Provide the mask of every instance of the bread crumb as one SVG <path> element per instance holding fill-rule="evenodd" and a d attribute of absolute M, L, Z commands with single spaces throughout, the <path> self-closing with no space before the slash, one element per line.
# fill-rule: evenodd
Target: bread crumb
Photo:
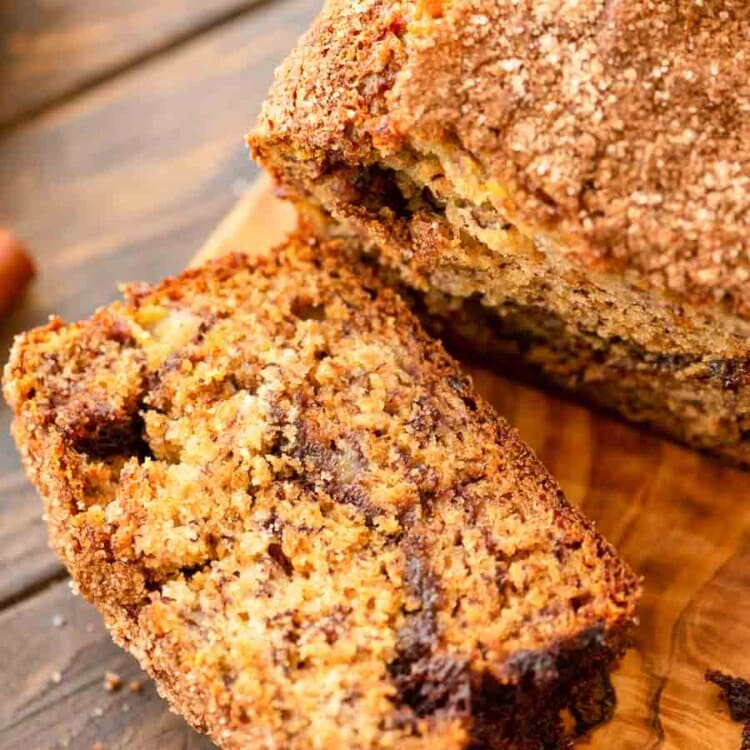
<path fill-rule="evenodd" d="M 750 682 L 740 678 L 733 677 L 716 670 L 708 670 L 705 675 L 705 680 L 718 686 L 722 692 L 722 697 L 729 707 L 731 718 L 737 722 L 743 722 L 745 725 L 743 730 L 741 750 L 750 750 Z"/>
<path fill-rule="evenodd" d="M 129 685 L 129 688 L 132 693 L 139 693 L 142 691 L 143 687 L 141 682 L 137 680 L 132 680 Z"/>
<path fill-rule="evenodd" d="M 121 677 L 115 672 L 109 671 L 105 673 L 104 682 L 104 687 L 107 692 L 114 692 L 119 689 L 122 683 Z"/>

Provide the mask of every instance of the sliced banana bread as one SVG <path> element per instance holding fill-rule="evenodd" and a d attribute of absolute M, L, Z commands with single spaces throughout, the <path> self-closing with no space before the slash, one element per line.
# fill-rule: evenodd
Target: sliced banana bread
<path fill-rule="evenodd" d="M 229 257 L 157 285 L 126 286 L 125 299 L 74 325 L 57 321 L 17 338 L 5 375 L 4 392 L 16 415 L 13 431 L 31 477 L 45 500 L 52 543 L 84 596 L 101 610 L 115 640 L 137 657 L 175 708 L 225 750 L 535 748 L 559 748 L 565 738 L 609 717 L 615 703 L 607 674 L 622 653 L 639 593 L 639 582 L 611 547 L 565 499 L 550 475 L 509 426 L 478 395 L 440 345 L 427 337 L 403 302 L 337 243 L 316 245 L 296 238 L 267 258 Z"/>

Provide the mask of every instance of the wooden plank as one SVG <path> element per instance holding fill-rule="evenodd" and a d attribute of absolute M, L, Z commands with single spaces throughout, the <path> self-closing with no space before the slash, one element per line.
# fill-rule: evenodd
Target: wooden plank
<path fill-rule="evenodd" d="M 0 351 L 7 352 L 13 334 L 44 322 L 53 311 L 70 320 L 88 316 L 94 309 L 117 296 L 116 281 L 143 278 L 150 281 L 181 269 L 257 171 L 249 161 L 242 137 L 255 120 L 274 69 L 312 18 L 316 8 L 307 0 L 276 0 L 261 5 L 237 21 L 121 77 L 0 140 L 0 224 L 14 228 L 28 243 L 38 260 L 40 273 L 27 298 L 12 317 L 0 320 Z M 0 603 L 17 597 L 24 588 L 55 575 L 55 562 L 48 551 L 39 519 L 42 506 L 21 479 L 18 457 L 8 433 L 10 414 L 4 403 L 0 407 L 0 543 Z"/>
<path fill-rule="evenodd" d="M 31 600 L 0 614 L 0 662 L 3 666 L 0 684 L 0 746 L 5 750 L 89 750 L 98 742 L 107 750 L 207 750 L 214 745 L 195 733 L 179 718 L 170 713 L 134 660 L 112 643 L 96 611 L 71 594 L 67 582 L 55 585 Z M 106 672 L 113 672 L 122 679 L 122 687 L 109 693 L 104 686 Z M 129 686 L 132 681 L 141 681 L 142 691 L 134 694 Z"/>
<path fill-rule="evenodd" d="M 176 0 L 56 0 L 52 2 L 30 1 L 0 3 L 0 129 L 111 75 L 117 71 L 175 45 L 252 7 L 259 0 L 203 0 L 199 3 Z"/>
<path fill-rule="evenodd" d="M 40 503 L 33 488 L 20 470 L 0 477 L 0 563 L 0 609 L 11 604 L 26 592 L 43 583 L 60 578 L 64 570 L 47 546 L 47 534 Z"/>

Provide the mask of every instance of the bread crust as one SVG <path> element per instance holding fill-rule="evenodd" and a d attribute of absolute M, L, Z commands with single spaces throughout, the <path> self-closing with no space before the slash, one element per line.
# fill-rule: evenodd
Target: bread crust
<path fill-rule="evenodd" d="M 658 290 L 690 303 L 714 305 L 747 318 L 750 313 L 750 119 L 750 36 L 750 5 L 734 0 L 659 2 L 652 0 L 552 0 L 413 0 L 409 2 L 329 0 L 319 19 L 281 69 L 251 143 L 262 161 L 279 144 L 291 145 L 302 171 L 324 170 L 332 163 L 369 164 L 386 154 L 412 149 L 420 153 L 438 152 L 496 186 L 495 208 L 530 236 L 543 235 L 580 266 L 624 275 L 634 286 Z"/>
<path fill-rule="evenodd" d="M 621 653 L 634 618 L 640 584 L 624 562 L 564 498 L 557 485 L 512 429 L 481 400 L 440 345 L 427 337 L 404 304 L 340 243 L 313 246 L 297 238 L 265 260 L 229 257 L 154 287 L 130 285 L 125 298 L 78 325 L 54 321 L 17 339 L 5 373 L 4 392 L 15 413 L 13 431 L 28 470 L 46 504 L 51 542 L 85 597 L 100 609 L 116 641 L 133 653 L 156 680 L 161 692 L 193 724 L 227 750 L 252 747 L 298 750 L 313 748 L 553 748 L 565 734 L 558 714 L 569 708 L 580 731 L 610 716 L 614 701 L 606 675 Z"/>

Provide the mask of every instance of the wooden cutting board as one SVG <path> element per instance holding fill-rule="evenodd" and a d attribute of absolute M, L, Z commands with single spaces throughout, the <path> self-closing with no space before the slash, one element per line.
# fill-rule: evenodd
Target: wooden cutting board
<path fill-rule="evenodd" d="M 720 669 L 750 679 L 750 475 L 573 404 L 475 367 L 467 367 L 479 391 L 516 426 L 557 478 L 571 501 L 582 507 L 645 580 L 645 590 L 635 642 L 615 678 L 619 704 L 615 720 L 596 731 L 584 746 L 596 750 L 663 748 L 678 750 L 738 750 L 742 728 L 732 723 L 715 687 L 704 682 L 705 669 Z M 262 253 L 280 241 L 294 225 L 294 210 L 274 197 L 269 181 L 263 177 L 234 208 L 195 258 L 194 264 L 234 251 Z"/>

